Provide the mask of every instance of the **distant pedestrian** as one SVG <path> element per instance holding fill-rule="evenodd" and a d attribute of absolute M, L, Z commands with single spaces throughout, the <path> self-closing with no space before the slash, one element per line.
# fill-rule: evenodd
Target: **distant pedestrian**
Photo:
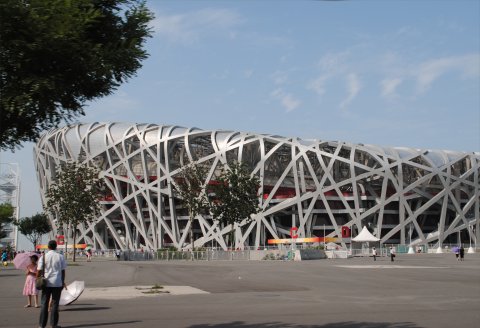
<path fill-rule="evenodd" d="M 375 247 L 372 248 L 372 253 L 374 260 L 375 261 L 376 261 L 377 251 Z"/>
<path fill-rule="evenodd" d="M 464 249 L 462 245 L 459 250 L 460 261 L 463 261 L 464 259 L 465 250 Z"/>
<path fill-rule="evenodd" d="M 458 247 L 457 246 L 454 250 L 455 256 L 458 262 L 460 259 L 459 257 L 460 253 L 460 248 Z"/>
<path fill-rule="evenodd" d="M 8 254 L 6 250 L 3 250 L 1 257 L 1 260 L 4 267 L 8 266 Z"/>
<path fill-rule="evenodd" d="M 390 250 L 390 254 L 391 262 L 393 262 L 396 255 L 395 254 L 395 250 L 393 246 L 391 246 L 389 250 Z"/>
<path fill-rule="evenodd" d="M 91 260 L 92 255 L 92 251 L 93 250 L 89 249 L 86 251 L 87 261 L 88 262 L 92 261 Z"/>
<path fill-rule="evenodd" d="M 47 324 L 49 313 L 49 304 L 51 298 L 50 321 L 51 328 L 59 328 L 58 324 L 59 318 L 59 304 L 61 293 L 63 288 L 66 288 L 65 281 L 65 272 L 67 265 L 63 255 L 57 252 L 56 253 L 57 243 L 54 239 L 48 242 L 48 252 L 44 253 L 43 258 L 38 261 L 37 273 L 37 277 L 40 277 L 43 272 L 47 282 L 46 286 L 42 291 L 40 316 L 39 321 L 39 326 L 45 328 Z"/>
<path fill-rule="evenodd" d="M 115 252 L 115 254 L 118 262 L 120 259 L 120 257 L 121 253 L 119 249 L 116 249 Z"/>

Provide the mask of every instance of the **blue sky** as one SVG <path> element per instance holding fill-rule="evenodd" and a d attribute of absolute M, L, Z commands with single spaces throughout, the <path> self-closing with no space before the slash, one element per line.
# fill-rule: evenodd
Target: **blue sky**
<path fill-rule="evenodd" d="M 480 151 L 480 2 L 475 0 L 393 1 L 253 1 L 148 1 L 147 5 L 155 12 L 156 18 L 152 25 L 154 36 L 148 41 L 147 48 L 150 55 L 137 75 L 119 88 L 116 93 L 88 105 L 85 117 L 79 118 L 79 122 L 112 121 L 144 122 L 210 129 L 222 129 L 295 136 L 308 139 L 335 140 L 391 146 L 468 151 Z M 22 176 L 22 201 L 21 216 L 32 215 L 41 209 L 32 156 L 32 144 L 25 144 L 24 148 L 15 152 L 0 152 L 0 162 L 20 162 Z"/>

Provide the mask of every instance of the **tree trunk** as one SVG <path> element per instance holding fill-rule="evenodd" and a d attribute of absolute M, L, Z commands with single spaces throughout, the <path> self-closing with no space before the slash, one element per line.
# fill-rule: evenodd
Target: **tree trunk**
<path fill-rule="evenodd" d="M 194 246 L 193 229 L 193 218 L 191 212 L 189 216 L 190 225 L 190 229 L 189 233 L 190 237 L 191 251 L 191 261 L 195 260 L 194 259 Z"/>
<path fill-rule="evenodd" d="M 73 229 L 73 262 L 75 262 L 76 258 L 76 251 L 75 247 L 76 243 L 76 229 Z"/>
<path fill-rule="evenodd" d="M 66 233 L 64 236 L 64 241 L 65 249 L 64 256 L 65 254 L 65 259 L 69 258 L 68 257 L 68 229 L 69 231 L 68 226 L 67 224 Z"/>

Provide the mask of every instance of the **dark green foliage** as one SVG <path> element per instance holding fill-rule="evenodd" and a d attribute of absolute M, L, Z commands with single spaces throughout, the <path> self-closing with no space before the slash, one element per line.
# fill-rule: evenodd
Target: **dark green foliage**
<path fill-rule="evenodd" d="M 104 193 L 105 187 L 104 181 L 99 176 L 99 172 L 96 168 L 89 167 L 83 164 L 73 163 L 68 163 L 63 165 L 58 173 L 54 183 L 48 188 L 46 193 L 47 201 L 45 208 L 46 212 L 56 218 L 58 227 L 64 226 L 67 230 L 69 226 L 73 229 L 74 244 L 76 236 L 76 229 L 79 224 L 94 221 L 101 209 L 100 199 Z M 75 251 L 74 253 L 74 262 L 75 260 Z"/>
<path fill-rule="evenodd" d="M 258 197 L 257 193 L 259 186 L 259 179 L 255 176 L 251 176 L 245 165 L 238 164 L 231 164 L 223 170 L 221 175 L 217 178 L 217 183 L 211 186 L 213 193 L 211 200 L 211 206 L 210 210 L 214 220 L 218 221 L 225 226 L 232 225 L 232 237 L 233 237 L 234 224 L 242 222 L 243 220 L 250 221 L 252 215 L 257 213 L 261 210 L 258 205 Z M 231 237 L 231 246 L 234 247 L 234 241 Z"/>
<path fill-rule="evenodd" d="M 3 229 L 3 225 L 13 222 L 14 218 L 13 216 L 14 212 L 14 209 L 12 205 L 7 203 L 2 203 L 4 204 L 0 204 L 0 238 L 2 238 L 6 237 L 6 233 Z"/>
<path fill-rule="evenodd" d="M 34 141 L 43 130 L 56 126 L 64 120 L 70 122 L 74 118 L 84 114 L 83 108 L 87 102 L 110 94 L 127 79 L 134 76 L 148 54 L 142 48 L 151 31 L 147 24 L 153 19 L 153 15 L 145 6 L 142 0 L 1 0 L 0 5 L 0 149 L 12 149 L 18 146 L 24 141 Z"/>
<path fill-rule="evenodd" d="M 46 215 L 42 213 L 38 213 L 30 217 L 26 217 L 15 223 L 18 227 L 18 230 L 32 243 L 35 248 L 41 236 L 51 231 L 51 227 L 48 219 Z"/>

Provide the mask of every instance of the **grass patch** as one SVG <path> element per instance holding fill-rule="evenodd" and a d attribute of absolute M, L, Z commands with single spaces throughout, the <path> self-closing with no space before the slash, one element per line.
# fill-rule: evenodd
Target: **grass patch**
<path fill-rule="evenodd" d="M 169 293 L 168 291 L 163 291 L 156 289 L 152 289 L 147 291 L 142 291 L 143 294 L 154 294 Z"/>
<path fill-rule="evenodd" d="M 166 293 L 170 293 L 167 291 L 162 291 L 161 289 L 165 288 L 164 287 L 158 284 L 156 284 L 151 287 L 135 287 L 135 289 L 139 290 L 144 294 L 155 294 Z"/>

